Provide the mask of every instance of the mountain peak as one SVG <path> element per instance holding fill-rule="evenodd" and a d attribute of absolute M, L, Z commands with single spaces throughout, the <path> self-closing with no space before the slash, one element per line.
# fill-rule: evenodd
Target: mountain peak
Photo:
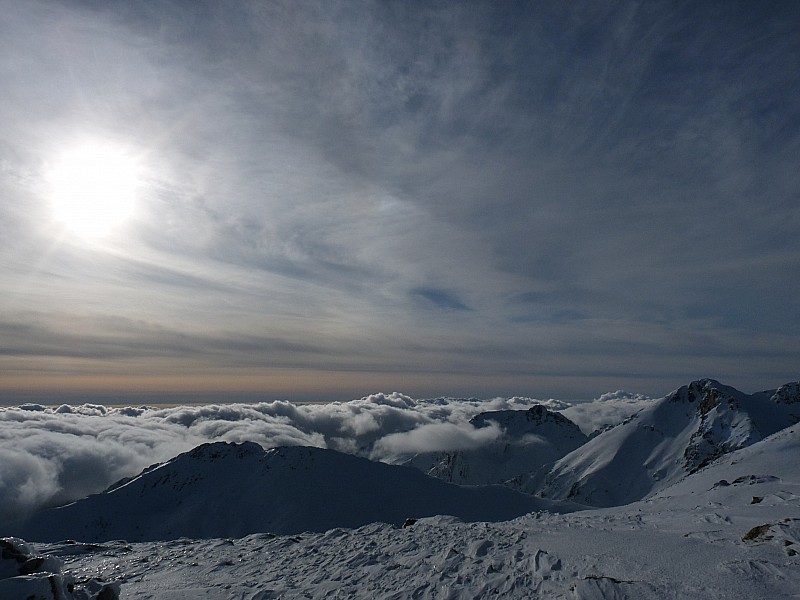
<path fill-rule="evenodd" d="M 697 411 L 702 417 L 719 405 L 723 399 L 727 400 L 731 408 L 735 408 L 736 402 L 745 395 L 732 387 L 725 385 L 714 379 L 704 378 L 692 382 L 677 389 L 667 396 L 667 403 L 697 404 Z"/>
<path fill-rule="evenodd" d="M 475 427 L 480 428 L 487 426 L 490 421 L 498 423 L 510 436 L 518 436 L 527 433 L 537 433 L 537 429 L 542 425 L 549 424 L 570 428 L 580 432 L 578 426 L 568 418 L 555 411 L 551 411 L 543 405 L 535 405 L 526 410 L 503 410 L 482 412 L 474 416 L 469 422 Z"/>
<path fill-rule="evenodd" d="M 778 404 L 795 404 L 800 403 L 800 381 L 787 383 L 781 386 L 772 394 L 771 400 Z"/>
<path fill-rule="evenodd" d="M 259 444 L 252 442 L 246 441 L 241 443 L 227 442 L 211 442 L 200 445 L 176 458 L 184 456 L 194 459 L 213 461 L 232 456 L 239 458 L 261 454 L 265 451 Z"/>

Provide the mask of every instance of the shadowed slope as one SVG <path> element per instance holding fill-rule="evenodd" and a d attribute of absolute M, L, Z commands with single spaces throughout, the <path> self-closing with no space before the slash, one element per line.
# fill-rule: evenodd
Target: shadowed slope
<path fill-rule="evenodd" d="M 75 538 L 86 541 L 118 539 L 133 541 L 180 538 L 237 537 L 258 532 L 285 534 L 307 531 L 323 531 L 336 527 L 355 527 L 378 521 L 400 524 L 405 518 L 447 514 L 469 521 L 493 521 L 510 519 L 535 510 L 569 511 L 570 507 L 529 496 L 498 486 L 467 488 L 444 483 L 410 468 L 383 464 L 329 450 L 309 447 L 288 447 L 266 450 L 254 443 L 213 443 L 202 445 L 105 492 L 60 508 L 47 510 L 36 515 L 17 533 L 27 539 L 41 541 Z"/>

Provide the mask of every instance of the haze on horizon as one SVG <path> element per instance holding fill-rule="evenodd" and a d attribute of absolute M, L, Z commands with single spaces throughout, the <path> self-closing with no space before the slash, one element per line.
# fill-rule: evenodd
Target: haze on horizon
<path fill-rule="evenodd" d="M 800 4 L 625 2 L 607 6 L 595 3 L 314 1 L 232 2 L 161 0 L 146 3 L 0 0 L 0 376 L 0 403 L 72 397 L 222 397 L 347 399 L 393 389 L 416 397 L 520 395 L 588 399 L 619 388 L 658 397 L 697 377 L 713 377 L 750 392 L 796 380 L 800 354 L 800 170 Z"/>

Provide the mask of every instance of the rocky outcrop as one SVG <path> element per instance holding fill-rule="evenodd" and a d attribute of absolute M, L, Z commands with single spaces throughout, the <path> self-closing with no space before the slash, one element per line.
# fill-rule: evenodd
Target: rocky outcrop
<path fill-rule="evenodd" d="M 800 382 L 791 382 L 783 385 L 776 390 L 774 392 L 771 397 L 772 401 L 778 404 L 789 405 L 793 404 L 800 405 Z"/>
<path fill-rule="evenodd" d="M 711 379 L 707 379 L 694 382 L 674 392 L 673 396 L 697 403 L 697 412 L 699 422 L 690 437 L 689 442 L 683 454 L 684 460 L 684 470 L 691 473 L 697 471 L 721 456 L 763 439 L 750 416 L 742 407 L 740 400 L 744 395 L 736 390 Z"/>

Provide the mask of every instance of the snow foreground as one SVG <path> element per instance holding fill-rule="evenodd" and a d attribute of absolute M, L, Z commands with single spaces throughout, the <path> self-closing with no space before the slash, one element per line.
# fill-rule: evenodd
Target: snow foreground
<path fill-rule="evenodd" d="M 424 518 L 404 528 L 377 523 L 354 529 L 335 528 L 326 532 L 279 536 L 263 533 L 235 539 L 182 539 L 146 543 L 110 542 L 94 545 L 66 542 L 39 545 L 39 552 L 65 560 L 67 573 L 122 584 L 122 599 L 191 599 L 344 598 L 461 598 L 646 599 L 796 598 L 800 583 L 800 427 L 795 426 L 726 456 L 649 499 L 623 507 L 562 514 L 534 513 L 510 521 L 494 523 L 464 523 L 450 517 Z"/>

